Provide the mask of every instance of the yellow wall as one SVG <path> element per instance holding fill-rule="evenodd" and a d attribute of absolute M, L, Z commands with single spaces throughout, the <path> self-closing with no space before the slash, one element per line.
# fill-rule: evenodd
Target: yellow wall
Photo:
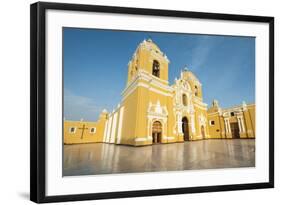
<path fill-rule="evenodd" d="M 218 115 L 208 115 L 208 123 L 210 135 L 210 138 L 225 138 L 224 131 L 225 129 L 223 119 Z M 214 121 L 215 124 L 213 125 L 211 125 L 210 121 Z"/>
<path fill-rule="evenodd" d="M 251 104 L 247 105 L 245 104 L 240 106 L 227 109 L 220 109 L 220 111 L 212 106 L 208 111 L 208 122 L 210 134 L 210 138 L 233 138 L 232 134 L 227 132 L 226 123 L 225 124 L 225 119 L 229 119 L 229 123 L 233 123 L 234 122 L 239 123 L 237 118 L 242 118 L 241 123 L 239 129 L 239 137 L 242 138 L 255 138 L 255 104 Z M 233 116 L 231 116 L 231 112 L 233 112 L 236 114 Z M 211 125 L 211 121 L 214 121 L 215 125 Z"/>
<path fill-rule="evenodd" d="M 89 143 L 98 142 L 103 142 L 104 130 L 104 126 L 107 119 L 106 114 L 102 113 L 98 121 L 96 122 L 75 121 L 71 121 L 65 120 L 64 123 L 64 143 L 67 144 Z M 76 130 L 73 132 L 71 132 L 71 128 L 73 128 Z M 93 128 L 96 130 L 93 132 L 91 132 L 91 128 Z M 83 127 L 85 128 L 83 133 Z"/>
<path fill-rule="evenodd" d="M 255 105 L 254 104 L 247 106 L 248 110 L 248 111 L 244 113 L 245 123 L 246 121 L 247 136 L 250 138 L 255 138 Z"/>
<path fill-rule="evenodd" d="M 133 144 L 134 138 L 135 134 L 136 136 L 137 120 L 137 110 L 135 109 L 138 102 L 139 91 L 134 91 L 131 95 L 126 98 L 126 102 L 125 100 L 122 104 L 124 107 L 123 121 L 123 125 L 124 129 L 122 129 L 122 133 L 121 144 Z"/>

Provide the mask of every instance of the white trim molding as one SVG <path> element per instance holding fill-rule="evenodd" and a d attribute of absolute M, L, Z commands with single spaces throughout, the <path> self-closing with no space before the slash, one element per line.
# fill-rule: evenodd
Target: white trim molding
<path fill-rule="evenodd" d="M 176 138 L 172 136 L 163 136 L 162 139 L 167 140 L 174 140 Z"/>
<path fill-rule="evenodd" d="M 122 135 L 121 136 L 122 132 L 123 120 L 124 107 L 123 105 L 120 109 L 119 114 L 118 128 L 117 139 L 117 143 L 120 144 Z"/>
<path fill-rule="evenodd" d="M 144 137 L 137 137 L 136 139 L 135 137 L 135 142 L 141 142 L 149 140 L 148 139 Z"/>
<path fill-rule="evenodd" d="M 108 120 L 106 120 L 105 125 L 104 131 L 103 142 L 106 142 L 107 131 L 108 127 Z"/>

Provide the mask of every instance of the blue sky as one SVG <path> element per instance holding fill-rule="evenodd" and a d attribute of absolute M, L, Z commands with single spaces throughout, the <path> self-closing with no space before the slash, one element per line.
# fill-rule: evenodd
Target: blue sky
<path fill-rule="evenodd" d="M 148 32 L 117 31 L 107 30 L 68 28 L 64 28 L 63 32 L 64 82 L 64 118 L 70 120 L 96 120 L 101 112 L 104 108 L 110 111 L 117 106 L 121 99 L 121 93 L 125 87 L 127 79 L 127 64 L 134 52 L 140 42 L 148 38 L 152 39 L 168 57 L 170 61 L 169 70 L 169 83 L 173 84 L 175 77 L 179 77 L 181 69 L 186 65 L 198 78 L 202 84 L 203 92 L 203 101 L 210 106 L 213 99 L 217 99 L 221 107 L 229 107 L 241 104 L 243 100 L 248 103 L 255 103 L 255 38 L 250 37 L 217 36 L 213 35 L 179 34 Z"/>

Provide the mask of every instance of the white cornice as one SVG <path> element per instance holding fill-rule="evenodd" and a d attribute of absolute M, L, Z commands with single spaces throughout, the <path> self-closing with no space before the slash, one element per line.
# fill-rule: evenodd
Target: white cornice
<path fill-rule="evenodd" d="M 144 137 L 137 137 L 136 139 L 135 137 L 135 142 L 139 142 L 148 141 L 148 139 Z"/>
<path fill-rule="evenodd" d="M 207 113 L 208 116 L 213 116 L 220 115 L 220 113 L 218 112 L 213 112 L 211 113 Z"/>
<path fill-rule="evenodd" d="M 170 62 L 166 55 L 165 55 L 161 52 L 162 53 L 158 52 L 154 51 L 156 50 L 152 50 L 151 55 L 152 56 L 157 59 L 161 59 L 162 62 L 163 60 L 167 62 L 167 63 L 171 63 Z"/>
<path fill-rule="evenodd" d="M 201 100 L 202 99 L 194 96 L 193 95 L 193 100 L 194 104 L 197 104 L 199 106 L 206 107 L 206 109 L 208 105 L 207 104 L 202 102 Z"/>
<path fill-rule="evenodd" d="M 194 104 L 194 106 L 204 110 L 207 110 L 207 107 L 205 106 L 201 106 L 197 104 Z"/>
<path fill-rule="evenodd" d="M 152 91 L 157 92 L 166 96 L 172 96 L 172 93 L 174 90 L 171 86 L 164 84 L 153 76 L 145 72 L 141 71 L 140 70 L 130 84 L 126 87 L 122 93 L 123 98 L 126 98 L 136 87 L 140 86 L 148 88 Z M 164 91 L 158 90 L 157 88 L 159 88 L 167 91 Z M 142 80 L 146 82 L 147 83 L 141 82 L 139 81 Z M 156 88 L 155 88 L 151 86 L 155 86 Z"/>
<path fill-rule="evenodd" d="M 167 85 L 170 83 L 166 80 L 164 80 L 155 76 L 153 76 L 153 75 L 149 73 L 145 70 L 141 68 L 139 71 L 142 77 L 146 78 L 147 80 L 151 80 L 151 78 L 155 80 L 155 81 L 159 81 L 161 83 L 165 83 L 163 84 Z"/>

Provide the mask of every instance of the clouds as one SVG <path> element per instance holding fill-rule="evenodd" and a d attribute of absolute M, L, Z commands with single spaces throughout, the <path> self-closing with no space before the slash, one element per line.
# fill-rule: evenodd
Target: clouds
<path fill-rule="evenodd" d="M 214 46 L 215 42 L 214 43 L 214 38 L 211 37 L 213 36 L 203 35 L 205 36 L 200 36 L 197 38 L 196 39 L 196 46 L 193 47 L 191 51 L 191 60 L 190 67 L 194 70 L 200 69 L 200 68 L 207 63 L 205 63 L 211 52 Z"/>
<path fill-rule="evenodd" d="M 67 89 L 64 89 L 64 116 L 66 120 L 80 120 L 81 118 L 84 120 L 88 120 L 90 121 L 97 120 L 99 115 L 102 110 L 102 108 L 96 105 L 96 104 L 93 99 L 92 99 L 88 97 L 77 95 L 71 91 Z"/>

